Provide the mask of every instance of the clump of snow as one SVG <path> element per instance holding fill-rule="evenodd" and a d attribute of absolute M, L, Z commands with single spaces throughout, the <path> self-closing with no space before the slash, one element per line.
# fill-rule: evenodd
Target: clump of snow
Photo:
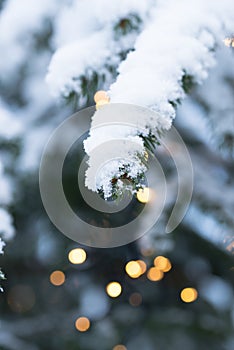
<path fill-rule="evenodd" d="M 88 1 L 83 0 L 75 1 L 66 7 L 58 14 L 55 25 L 54 46 L 57 49 L 52 58 L 48 70 L 46 80 L 53 95 L 57 97 L 60 96 L 67 96 L 72 92 L 81 93 L 81 76 L 88 76 L 92 71 L 108 77 L 108 70 L 106 66 L 110 66 L 117 67 L 120 61 L 119 53 L 129 50 L 133 45 L 136 35 L 130 33 L 124 37 L 115 38 L 114 27 L 121 19 L 127 18 L 131 15 L 138 15 L 142 22 L 147 16 L 147 14 L 152 5 L 152 0 L 146 0 L 142 3 L 137 0 L 122 0 L 118 1 L 100 0 L 94 0 Z"/>
<path fill-rule="evenodd" d="M 12 217 L 10 215 L 5 209 L 1 208 L 0 209 L 0 233 L 2 236 L 4 240 L 10 240 L 14 236 L 15 230 L 14 230 Z"/>
<path fill-rule="evenodd" d="M 16 119 L 10 111 L 6 109 L 0 101 L 0 140 L 1 138 L 6 139 L 11 139 L 18 136 L 20 133 L 22 129 L 22 126 L 19 120 Z"/>

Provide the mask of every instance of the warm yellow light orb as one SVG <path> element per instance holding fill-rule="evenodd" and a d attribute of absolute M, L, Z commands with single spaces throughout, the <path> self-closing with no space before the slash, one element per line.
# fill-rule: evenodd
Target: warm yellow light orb
<path fill-rule="evenodd" d="M 81 332 L 86 332 L 90 327 L 90 322 L 88 318 L 84 317 L 81 317 L 76 320 L 75 325 L 76 329 Z"/>
<path fill-rule="evenodd" d="M 141 274 L 144 274 L 146 272 L 147 268 L 147 267 L 146 263 L 142 260 L 137 260 L 137 262 L 140 266 L 141 270 Z"/>
<path fill-rule="evenodd" d="M 121 287 L 120 283 L 116 282 L 110 282 L 106 287 L 106 291 L 109 296 L 113 298 L 114 298 L 118 297 L 121 294 L 122 290 L 122 285 Z"/>
<path fill-rule="evenodd" d="M 118 344 L 120 345 L 116 345 L 113 349 L 114 350 L 127 350 L 127 349 L 124 345 Z"/>
<path fill-rule="evenodd" d="M 102 90 L 98 91 L 97 91 L 94 96 L 94 100 L 96 104 L 97 103 L 102 100 L 105 100 L 109 102 L 109 97 L 106 91 Z"/>
<path fill-rule="evenodd" d="M 182 301 L 186 302 L 184 303 L 189 303 L 193 302 L 197 299 L 198 295 L 198 293 L 196 289 L 194 288 L 184 288 L 181 292 L 180 296 L 181 296 Z"/>
<path fill-rule="evenodd" d="M 141 274 L 142 269 L 140 265 L 137 261 L 130 261 L 126 264 L 125 269 L 126 273 L 132 278 L 138 278 Z"/>
<path fill-rule="evenodd" d="M 107 100 L 101 100 L 96 103 L 96 108 L 97 110 L 104 106 L 105 105 L 109 103 L 109 101 Z"/>
<path fill-rule="evenodd" d="M 162 271 L 156 267 L 153 267 L 149 269 L 147 273 L 147 278 L 152 281 L 160 281 L 164 276 L 164 275 L 163 271 Z"/>
<path fill-rule="evenodd" d="M 137 200 L 142 203 L 145 203 L 149 202 L 151 196 L 150 189 L 148 187 L 144 187 L 146 188 L 140 189 L 137 191 Z"/>
<path fill-rule="evenodd" d="M 58 286 L 62 285 L 65 281 L 65 274 L 61 271 L 57 270 L 57 271 L 52 272 L 50 276 L 50 281 L 53 285 Z"/>
<path fill-rule="evenodd" d="M 170 271 L 172 267 L 171 263 L 169 259 L 163 256 L 157 256 L 154 260 L 154 265 L 159 269 L 164 272 L 166 272 Z"/>
<path fill-rule="evenodd" d="M 71 250 L 68 255 L 68 257 L 69 261 L 73 264 L 81 264 L 85 262 L 87 256 L 85 250 L 81 248 L 77 248 L 72 250 Z"/>

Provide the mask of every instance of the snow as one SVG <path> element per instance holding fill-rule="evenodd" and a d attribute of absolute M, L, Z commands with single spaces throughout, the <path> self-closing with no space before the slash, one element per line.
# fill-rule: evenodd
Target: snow
<path fill-rule="evenodd" d="M 56 97 L 63 96 L 67 96 L 73 91 L 81 94 L 80 77 L 88 75 L 88 71 L 104 74 L 108 76 L 108 69 L 103 67 L 107 65 L 116 67 L 120 61 L 119 54 L 125 50 L 131 49 L 135 40 L 135 35 L 129 34 L 124 38 L 120 37 L 117 41 L 115 37 L 113 28 L 118 21 L 131 15 L 138 15 L 143 21 L 153 2 L 149 0 L 142 2 L 135 0 L 123 0 L 111 2 L 107 0 L 94 0 L 88 1 L 83 0 L 76 1 L 64 8 L 57 17 L 55 25 L 55 33 L 53 41 L 56 50 L 50 62 L 46 79 L 52 94 Z"/>
<path fill-rule="evenodd" d="M 53 14 L 56 10 L 56 5 L 60 4 L 58 0 L 50 0 L 52 1 L 43 0 L 39 2 L 33 2 L 29 0 L 24 0 L 20 1 L 14 0 L 9 0 L 3 5 L 3 9 L 0 15 L 0 53 L 1 51 L 0 70 L 2 79 L 7 79 L 9 74 L 12 74 L 17 67 L 23 63 L 28 55 L 26 48 L 30 45 L 30 39 L 29 34 L 36 33 L 41 28 L 43 28 L 45 18 L 46 18 Z"/>
<path fill-rule="evenodd" d="M 15 137 L 19 136 L 20 133 L 22 129 L 22 126 L 19 120 L 18 120 L 13 116 L 13 112 L 10 112 L 3 104 L 0 99 L 0 139 L 2 138 L 7 140 Z"/>
<path fill-rule="evenodd" d="M 153 14 L 149 24 L 136 40 L 134 51 L 129 53 L 125 61 L 121 63 L 118 69 L 119 75 L 115 83 L 111 85 L 109 93 L 112 102 L 130 103 L 149 107 L 157 112 L 162 116 L 156 120 L 152 117 L 150 112 L 148 117 L 143 116 L 143 124 L 138 114 L 134 122 L 137 134 L 140 119 L 142 128 L 148 127 L 149 132 L 154 132 L 156 128 L 168 130 L 176 113 L 170 102 L 183 99 L 185 95 L 182 85 L 182 79 L 185 73 L 193 77 L 194 82 L 201 83 L 208 75 L 208 70 L 215 65 L 213 50 L 215 43 L 219 43 L 225 32 L 223 25 L 234 17 L 233 7 L 231 1 L 225 1 L 221 7 L 218 1 L 206 2 L 199 0 L 193 6 L 184 0 L 160 2 Z M 121 162 L 109 164 L 109 173 L 105 173 L 105 177 L 99 177 L 99 182 L 95 173 L 96 169 L 92 167 L 93 161 L 87 146 L 94 147 L 99 139 L 108 140 L 116 138 L 116 128 L 103 127 L 93 132 L 98 113 L 94 114 L 90 134 L 88 141 L 84 143 L 86 151 L 90 157 L 86 183 L 94 190 L 93 184 L 96 180 L 96 189 L 106 188 L 111 179 L 110 176 L 116 173 L 116 166 L 121 167 Z M 115 121 L 116 116 L 110 113 L 109 120 L 110 124 Z M 115 154 L 108 152 L 110 161 L 115 158 Z M 141 173 L 140 163 L 139 161 L 136 173 Z M 126 141 L 132 136 L 132 132 L 125 136 Z M 174 14 L 183 12 L 184 16 L 177 16 Z M 143 145 L 140 154 L 144 151 Z"/>
<path fill-rule="evenodd" d="M 3 239 L 8 240 L 10 240 L 14 235 L 15 230 L 14 229 L 12 219 L 10 215 L 5 209 L 1 208 L 0 209 L 0 233 L 3 237 Z"/>

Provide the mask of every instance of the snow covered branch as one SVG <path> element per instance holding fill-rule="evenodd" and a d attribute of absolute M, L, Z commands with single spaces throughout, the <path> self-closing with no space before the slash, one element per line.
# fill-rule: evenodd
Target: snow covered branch
<path fill-rule="evenodd" d="M 200 83 L 208 76 L 208 71 L 215 63 L 215 57 L 214 52 L 227 34 L 231 31 L 234 17 L 233 5 L 231 0 L 217 1 L 205 1 L 199 0 L 192 5 L 185 0 L 149 1 L 142 2 L 131 0 L 111 3 L 106 0 L 95 1 L 95 9 L 91 12 L 87 10 L 87 5 L 82 1 L 75 2 L 58 18 L 55 39 L 57 50 L 52 58 L 46 80 L 54 95 L 68 98 L 76 96 L 81 105 L 85 97 L 99 88 L 109 88 L 109 93 L 112 103 L 129 103 L 148 107 L 157 113 L 153 119 L 152 113 L 135 121 L 136 128 L 121 132 L 119 127 L 98 128 L 94 128 L 102 111 L 97 111 L 94 115 L 89 137 L 85 142 L 85 151 L 90 156 L 86 182 L 89 188 L 95 191 L 103 191 L 105 198 L 113 195 L 111 188 L 114 182 L 122 178 L 126 178 L 137 184 L 146 168 L 142 160 L 149 145 L 156 145 L 160 133 L 170 128 L 177 104 L 181 101 L 194 83 Z M 136 147 L 131 150 L 121 149 L 119 155 L 120 160 L 116 161 L 113 149 L 113 158 L 109 152 L 108 171 L 104 171 L 103 176 L 96 176 L 91 153 L 92 149 L 105 141 L 104 135 L 108 135 L 108 140 L 124 139 L 135 142 Z M 65 35 L 62 30 L 68 22 L 72 23 L 71 28 Z M 115 121 L 110 115 L 110 123 Z M 131 175 L 129 168 L 134 168 Z M 129 155 L 126 162 L 126 151 Z M 140 122 L 141 131 L 138 127 Z"/>

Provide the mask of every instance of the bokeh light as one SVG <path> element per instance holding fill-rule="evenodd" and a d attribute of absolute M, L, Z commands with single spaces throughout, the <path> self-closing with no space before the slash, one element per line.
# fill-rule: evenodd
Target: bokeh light
<path fill-rule="evenodd" d="M 53 285 L 58 286 L 62 285 L 65 281 L 65 275 L 62 271 L 56 270 L 57 271 L 53 271 L 50 276 L 50 281 Z"/>
<path fill-rule="evenodd" d="M 138 278 L 141 274 L 142 269 L 140 265 L 137 261 L 130 261 L 126 264 L 125 269 L 126 273 L 132 278 Z"/>
<path fill-rule="evenodd" d="M 198 293 L 196 289 L 194 288 L 184 288 L 181 292 L 180 296 L 181 296 L 182 301 L 186 302 L 184 303 L 189 303 L 193 302 L 197 299 L 198 295 Z"/>
<path fill-rule="evenodd" d="M 144 274 L 146 272 L 147 268 L 147 267 L 146 263 L 142 260 L 137 260 L 137 262 L 140 266 L 141 270 L 141 274 Z"/>
<path fill-rule="evenodd" d="M 69 261 L 73 264 L 81 264 L 85 262 L 87 256 L 85 250 L 81 248 L 77 248 L 72 250 L 71 250 L 68 255 L 68 257 Z"/>
<path fill-rule="evenodd" d="M 122 291 L 122 287 L 120 283 L 116 282 L 110 282 L 106 287 L 106 291 L 107 293 L 110 297 L 114 298 L 118 297 L 121 293 Z"/>
<path fill-rule="evenodd" d="M 120 344 L 115 346 L 114 346 L 113 350 L 127 350 L 127 349 L 124 345 Z"/>
<path fill-rule="evenodd" d="M 96 104 L 97 103 L 100 101 L 109 101 L 109 97 L 106 91 L 102 90 L 98 91 L 97 91 L 94 96 L 94 100 Z"/>
<path fill-rule="evenodd" d="M 149 188 L 148 187 L 144 187 L 146 188 L 140 189 L 137 191 L 137 200 L 142 203 L 146 203 L 150 201 L 151 196 L 151 192 Z"/>
<path fill-rule="evenodd" d="M 35 295 L 34 291 L 31 286 L 25 285 L 20 285 L 22 284 L 14 286 L 10 290 L 7 299 L 9 305 L 12 311 L 20 313 L 23 313 L 28 311 L 32 309 L 35 303 Z"/>
<path fill-rule="evenodd" d="M 129 298 L 129 301 L 130 305 L 135 306 L 135 307 L 140 305 L 142 302 L 142 297 L 140 293 L 134 292 L 136 293 L 132 293 Z"/>
<path fill-rule="evenodd" d="M 86 332 L 90 327 L 90 322 L 88 318 L 86 317 L 80 317 L 76 320 L 75 325 L 76 329 L 81 332 Z"/>
<path fill-rule="evenodd" d="M 164 275 L 163 271 L 162 271 L 156 267 L 152 267 L 148 270 L 147 274 L 147 278 L 152 281 L 160 281 L 164 276 Z"/>
<path fill-rule="evenodd" d="M 101 100 L 96 103 L 96 108 L 97 110 L 103 106 L 109 103 L 109 101 L 107 100 Z"/>
<path fill-rule="evenodd" d="M 154 263 L 155 267 L 156 267 L 161 270 L 161 271 L 166 272 L 170 271 L 172 267 L 171 263 L 169 259 L 163 256 L 158 256 L 154 259 Z"/>

